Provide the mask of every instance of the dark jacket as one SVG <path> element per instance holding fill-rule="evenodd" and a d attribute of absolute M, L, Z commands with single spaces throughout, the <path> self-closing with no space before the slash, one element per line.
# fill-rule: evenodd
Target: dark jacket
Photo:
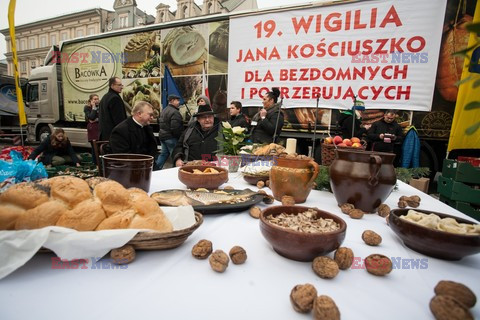
<path fill-rule="evenodd" d="M 179 111 L 174 105 L 168 104 L 162 111 L 159 120 L 159 140 L 163 141 L 174 138 L 178 139 L 181 135 L 183 131 L 183 120 L 181 115 Z"/>
<path fill-rule="evenodd" d="M 353 114 L 351 110 L 349 110 L 341 112 L 338 120 L 338 124 L 341 132 L 341 136 L 345 139 L 349 139 L 353 137 L 352 136 Z M 354 137 L 362 138 L 363 135 L 367 133 L 367 131 L 365 128 L 361 128 L 361 119 L 356 118 L 355 120 L 354 127 L 355 125 L 354 132 Z"/>
<path fill-rule="evenodd" d="M 43 152 L 43 154 L 40 160 L 43 164 L 48 165 L 52 165 L 52 160 L 54 156 L 70 156 L 72 160 L 75 164 L 80 162 L 69 140 L 67 138 L 67 142 L 64 148 L 55 148 L 52 146 L 50 136 L 46 137 L 38 147 L 30 154 L 29 159 L 34 159 Z"/>
<path fill-rule="evenodd" d="M 393 152 L 394 148 L 394 144 L 401 144 L 403 140 L 403 131 L 400 125 L 395 121 L 388 123 L 381 119 L 381 120 L 374 122 L 368 131 L 367 134 L 369 140 L 372 144 L 372 151 L 389 152 Z M 384 134 L 386 133 L 396 135 L 396 139 L 389 143 L 385 143 L 379 136 L 380 134 Z"/>
<path fill-rule="evenodd" d="M 283 113 L 280 109 L 280 105 L 278 103 L 271 107 L 272 108 L 267 109 L 267 113 L 265 119 L 260 119 L 260 113 L 255 114 L 252 120 L 252 124 L 255 120 L 257 123 L 256 127 L 252 125 L 251 138 L 254 143 L 273 143 L 273 136 L 275 132 L 275 128 L 277 121 L 278 116 L 278 125 L 276 133 L 276 139 L 280 135 L 284 122 L 284 117 Z"/>
<path fill-rule="evenodd" d="M 154 156 L 157 154 L 157 144 L 151 126 L 147 125 L 142 127 L 135 123 L 131 116 L 123 121 L 114 128 L 110 137 L 110 148 L 112 153 L 121 153 L 144 154 Z"/>
<path fill-rule="evenodd" d="M 127 118 L 124 103 L 122 99 L 119 94 L 110 88 L 109 90 L 102 98 L 99 105 L 99 114 L 100 136 L 100 140 L 109 140 L 112 131 L 114 127 Z"/>
<path fill-rule="evenodd" d="M 247 133 L 249 129 L 249 124 L 247 120 L 245 115 L 241 113 L 239 113 L 239 114 L 233 117 L 231 117 L 229 121 L 228 121 L 232 127 L 239 126 L 247 129 Z"/>
<path fill-rule="evenodd" d="M 99 134 L 98 113 L 98 109 L 94 109 L 89 105 L 85 105 L 84 108 L 85 121 L 87 122 L 88 141 L 97 140 L 99 140 Z"/>
<path fill-rule="evenodd" d="M 203 132 L 199 123 L 196 121 L 190 125 L 182 134 L 172 154 L 173 162 L 180 158 L 184 161 L 202 160 L 202 156 L 209 158 L 206 160 L 213 160 L 214 153 L 219 150 L 218 141 L 215 139 L 219 136 L 220 120 L 215 117 L 213 127 L 207 132 Z"/>

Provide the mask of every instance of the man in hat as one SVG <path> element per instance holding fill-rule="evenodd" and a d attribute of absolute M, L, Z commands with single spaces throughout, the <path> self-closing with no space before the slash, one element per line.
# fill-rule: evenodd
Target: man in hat
<path fill-rule="evenodd" d="M 180 137 L 173 153 L 173 159 L 175 166 L 182 166 L 185 162 L 195 160 L 201 160 L 207 158 L 213 159 L 214 154 L 218 149 L 218 142 L 216 139 L 219 133 L 220 121 L 214 117 L 214 113 L 208 104 L 204 105 L 200 105 L 197 113 L 192 116 L 197 120 L 190 124 Z"/>
<path fill-rule="evenodd" d="M 149 125 L 154 115 L 153 107 L 150 103 L 143 101 L 138 101 L 132 109 L 132 116 L 123 121 L 115 127 L 112 131 L 109 142 L 112 153 L 122 153 L 143 154 L 150 155 L 155 157 L 157 153 L 157 144 L 151 126 Z"/>
<path fill-rule="evenodd" d="M 179 111 L 180 97 L 171 93 L 168 97 L 168 105 L 163 109 L 159 118 L 159 138 L 161 145 L 161 152 L 156 162 L 156 168 L 161 170 L 168 158 L 172 153 L 183 131 L 183 120 Z"/>

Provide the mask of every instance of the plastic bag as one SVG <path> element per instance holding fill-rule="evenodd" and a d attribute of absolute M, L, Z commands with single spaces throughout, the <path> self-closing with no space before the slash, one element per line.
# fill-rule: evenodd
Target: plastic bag
<path fill-rule="evenodd" d="M 29 182 L 48 177 L 48 175 L 43 164 L 38 162 L 34 160 L 23 160 L 23 156 L 20 152 L 12 150 L 10 151 L 10 155 L 12 162 L 0 160 L 0 188 L 3 189 L 7 188 L 11 184 L 19 183 L 22 182 Z"/>

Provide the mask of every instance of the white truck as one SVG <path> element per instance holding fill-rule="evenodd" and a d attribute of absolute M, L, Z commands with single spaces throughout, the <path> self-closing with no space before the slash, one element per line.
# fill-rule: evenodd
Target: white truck
<path fill-rule="evenodd" d="M 373 0 L 336 2 L 325 4 L 311 3 L 247 12 L 213 15 L 145 26 L 64 41 L 59 48 L 53 48 L 45 60 L 45 66 L 32 70 L 26 93 L 29 140 L 38 141 L 55 127 L 63 127 L 74 145 L 88 147 L 83 110 L 90 93 L 102 95 L 106 92 L 108 79 L 113 76 L 121 77 L 124 85 L 122 96 L 129 108 L 138 100 L 148 100 L 160 112 L 165 65 L 169 69 L 187 104 L 181 109 L 187 119 L 194 110 L 196 98 L 202 93 L 203 73 L 208 77 L 208 88 L 214 109 L 224 120 L 228 115 L 228 102 L 239 99 L 246 107 L 244 113 L 251 117 L 261 105 L 261 94 L 273 86 L 281 87 L 286 122 L 281 137 L 296 137 L 301 153 L 310 145 L 316 128 L 316 139 L 335 131 L 340 110 L 349 109 L 355 96 L 364 102 L 367 109 L 365 117 L 372 121 L 381 118 L 381 109 L 398 108 L 403 126 L 415 125 L 422 141 L 421 165 L 438 172 L 445 154 L 456 98 L 455 79 L 459 78 L 458 69 L 450 66 L 464 63 L 448 53 L 461 49 L 469 35 L 465 28 L 478 4 L 470 0 L 464 8 L 459 0 L 416 1 L 412 0 L 386 1 Z M 319 97 L 319 109 L 315 107 Z"/>

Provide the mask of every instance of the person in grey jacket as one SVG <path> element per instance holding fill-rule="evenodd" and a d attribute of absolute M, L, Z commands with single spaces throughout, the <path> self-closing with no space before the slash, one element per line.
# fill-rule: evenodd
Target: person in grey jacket
<path fill-rule="evenodd" d="M 251 138 L 254 143 L 272 143 L 280 135 L 284 122 L 284 116 L 281 109 L 281 105 L 277 103 L 280 92 L 278 88 L 272 88 L 272 91 L 267 93 L 263 98 L 263 108 L 252 118 L 251 125 L 252 129 L 251 134 Z"/>
<path fill-rule="evenodd" d="M 171 155 L 183 131 L 183 120 L 179 111 L 180 97 L 171 93 L 168 97 L 169 104 L 163 109 L 159 118 L 159 138 L 161 145 L 161 152 L 156 161 L 156 169 L 161 170 L 167 160 Z"/>

